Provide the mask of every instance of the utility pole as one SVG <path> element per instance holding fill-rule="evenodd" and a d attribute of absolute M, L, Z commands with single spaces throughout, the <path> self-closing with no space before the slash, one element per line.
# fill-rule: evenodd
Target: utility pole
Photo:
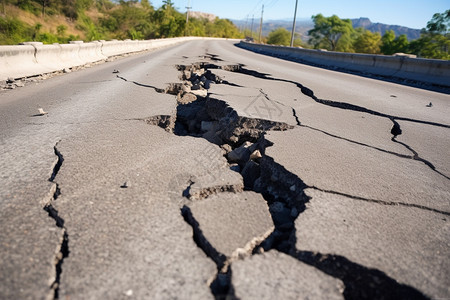
<path fill-rule="evenodd" d="M 185 35 L 188 36 L 189 34 L 188 23 L 189 25 L 189 10 L 193 7 L 190 7 L 190 0 L 188 0 L 188 6 L 185 8 L 187 9 L 186 16 L 186 26 Z"/>
<path fill-rule="evenodd" d="M 259 36 L 259 43 L 261 43 L 262 37 L 262 33 L 263 17 L 264 9 L 264 5 L 262 5 L 261 19 L 260 21 Z"/>
<path fill-rule="evenodd" d="M 248 31 L 248 23 L 249 15 L 247 15 L 246 22 L 245 21 L 244 33 L 247 29 Z"/>
<path fill-rule="evenodd" d="M 254 19 L 254 15 L 252 15 L 251 31 L 251 38 L 253 38 L 253 27 Z"/>
<path fill-rule="evenodd" d="M 295 32 L 296 22 L 297 9 L 298 5 L 298 0 L 296 0 L 294 16 L 293 25 L 292 29 L 291 38 L 290 47 L 293 47 L 294 41 Z"/>

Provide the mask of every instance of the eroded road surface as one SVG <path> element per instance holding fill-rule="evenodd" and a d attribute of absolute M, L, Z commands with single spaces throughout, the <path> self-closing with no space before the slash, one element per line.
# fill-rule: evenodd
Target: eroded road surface
<path fill-rule="evenodd" d="M 256 54 L 236 47 L 233 41 L 191 41 L 161 50 L 132 56 L 9 91 L 0 91 L 1 137 L 0 168 L 0 299 L 390 299 L 450 299 L 450 99 L 449 95 L 307 66 Z M 39 116 L 39 107 L 49 114 Z"/>

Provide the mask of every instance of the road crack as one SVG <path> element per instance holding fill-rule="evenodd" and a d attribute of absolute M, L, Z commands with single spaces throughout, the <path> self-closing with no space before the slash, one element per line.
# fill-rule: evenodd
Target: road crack
<path fill-rule="evenodd" d="M 61 193 L 59 185 L 55 180 L 56 176 L 57 176 L 64 161 L 64 157 L 57 148 L 58 142 L 54 147 L 54 152 L 57 158 L 57 159 L 53 167 L 52 173 L 48 181 L 52 183 L 52 187 L 50 192 L 51 196 L 46 201 L 43 208 L 47 213 L 49 217 L 55 221 L 55 225 L 60 229 L 60 238 L 59 245 L 56 250 L 54 261 L 55 269 L 51 279 L 49 299 L 59 299 L 59 290 L 62 271 L 62 266 L 64 261 L 69 255 L 69 236 L 66 228 L 64 224 L 64 219 L 59 216 L 58 211 L 54 208 L 53 203 L 57 200 Z"/>
<path fill-rule="evenodd" d="M 416 151 L 410 146 L 405 143 L 398 141 L 395 136 L 390 139 L 394 142 L 399 144 L 403 146 L 411 152 L 413 153 L 413 156 L 410 157 L 415 160 L 423 163 L 429 167 L 432 170 L 443 177 L 449 180 L 450 180 L 450 177 L 437 170 L 435 166 L 429 161 L 419 156 L 418 152 Z"/>
<path fill-rule="evenodd" d="M 437 127 L 450 128 L 450 125 L 440 123 L 414 119 L 386 114 L 360 106 L 344 102 L 321 99 L 315 96 L 314 91 L 307 87 L 297 82 L 290 80 L 272 77 L 268 74 L 245 68 L 241 65 L 237 65 L 233 67 L 224 68 L 224 70 L 246 75 L 265 80 L 283 82 L 292 84 L 298 87 L 302 93 L 315 101 L 316 103 L 340 109 L 364 113 L 388 119 L 394 124 L 390 131 L 393 136 L 392 141 L 400 144 L 404 146 L 414 155 L 402 157 L 405 158 L 416 160 L 423 163 L 433 171 L 447 179 L 450 180 L 450 177 L 438 171 L 432 163 L 425 159 L 419 156 L 420 155 L 409 146 L 396 140 L 397 136 L 402 134 L 402 130 L 399 123 L 396 121 L 407 121 L 420 124 L 435 126 Z M 294 108 L 292 108 L 294 117 L 296 120 L 298 126 L 303 126 L 298 118 L 298 117 Z M 389 151 L 385 151 L 389 154 L 399 155 Z"/>
<path fill-rule="evenodd" d="M 408 145 L 404 143 L 397 140 L 396 136 L 402 133 L 399 125 L 396 121 L 393 127 L 391 130 L 391 134 L 393 134 L 392 141 L 401 145 L 414 154 L 412 155 L 408 155 L 399 153 L 370 145 L 360 142 L 339 136 L 317 128 L 303 124 L 299 120 L 295 109 L 292 108 L 294 118 L 296 118 L 297 126 L 305 128 L 322 133 L 328 136 L 338 139 L 346 141 L 350 143 L 365 147 L 388 154 L 396 156 L 400 158 L 406 159 L 410 159 L 418 161 L 423 163 L 433 171 L 446 178 L 450 180 L 450 177 L 437 170 L 433 164 L 427 160 L 420 157 L 418 153 Z"/>
<path fill-rule="evenodd" d="M 359 286 L 356 275 L 350 277 L 352 271 L 368 273 L 367 268 L 353 263 L 342 257 L 328 263 L 334 269 L 339 269 L 340 263 L 346 260 L 351 267 L 344 275 L 327 271 L 322 265 L 306 255 L 307 253 L 297 251 L 295 247 L 295 221 L 300 214 L 306 210 L 306 204 L 310 199 L 305 193 L 306 188 L 314 188 L 307 185 L 296 175 L 290 172 L 265 154 L 267 148 L 274 144 L 265 138 L 266 132 L 272 130 L 289 130 L 295 128 L 285 123 L 267 120 L 242 117 L 224 101 L 213 98 L 208 92 L 205 97 L 198 97 L 193 101 L 189 103 L 178 102 L 174 134 L 182 136 L 190 136 L 202 138 L 224 149 L 224 156 L 228 161 L 230 168 L 240 173 L 244 180 L 244 189 L 261 194 L 267 203 L 275 228 L 265 240 L 256 242 L 251 248 L 252 255 L 271 250 L 277 250 L 309 264 L 337 278 L 341 278 L 346 285 L 346 290 L 349 295 L 357 295 L 364 292 L 365 285 L 372 285 L 382 290 L 377 292 L 386 295 L 394 291 L 399 293 L 406 288 L 384 274 L 383 281 L 389 285 L 375 283 L 379 277 L 373 276 L 368 276 L 364 286 Z M 195 242 L 200 249 L 217 264 L 218 271 L 214 280 L 210 285 L 211 290 L 216 299 L 223 299 L 234 296 L 231 280 L 232 275 L 230 265 L 233 261 L 227 261 L 226 257 L 215 249 L 203 234 L 198 223 L 187 205 L 180 210 L 183 218 L 193 229 Z M 179 70 L 193 72 L 183 74 L 183 79 L 196 81 L 207 71 L 207 63 L 199 63 L 191 66 L 183 67 L 178 66 Z M 192 182 L 189 182 L 183 194 L 188 199 L 191 192 Z M 241 65 L 221 67 L 221 69 L 232 70 L 241 70 Z M 412 288 L 406 287 L 408 294 L 424 296 Z M 303 126 L 298 119 L 294 108 L 293 113 L 299 126 Z M 363 199 L 381 204 L 387 204 L 382 201 Z M 199 73 L 196 67 L 201 66 L 203 70 Z M 257 71 L 247 71 L 252 75 Z M 401 205 L 396 202 L 388 205 Z"/>

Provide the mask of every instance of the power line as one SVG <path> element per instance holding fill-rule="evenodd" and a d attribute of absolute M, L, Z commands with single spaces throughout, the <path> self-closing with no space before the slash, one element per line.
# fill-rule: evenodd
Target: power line
<path fill-rule="evenodd" d="M 188 26 L 189 22 L 189 12 L 191 8 L 192 10 L 192 7 L 190 5 L 190 0 L 188 0 L 188 4 L 186 8 L 187 9 L 186 16 L 186 26 L 185 35 L 188 36 L 189 34 L 189 30 Z"/>
<path fill-rule="evenodd" d="M 249 14 L 254 14 L 256 10 L 259 6 L 264 0 L 260 0 L 250 12 Z"/>
<path fill-rule="evenodd" d="M 269 2 L 269 4 L 265 5 L 266 9 L 274 6 L 279 0 L 271 0 L 273 1 Z"/>

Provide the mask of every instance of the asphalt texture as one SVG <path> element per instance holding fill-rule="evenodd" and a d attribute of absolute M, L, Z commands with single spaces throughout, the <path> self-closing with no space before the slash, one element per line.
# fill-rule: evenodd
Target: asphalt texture
<path fill-rule="evenodd" d="M 0 91 L 0 299 L 443 299 L 450 298 L 450 95 L 369 78 L 317 68 L 253 53 L 236 47 L 236 41 L 204 40 L 188 42 L 171 47 L 134 55 L 34 82 L 28 81 L 14 89 Z"/>

